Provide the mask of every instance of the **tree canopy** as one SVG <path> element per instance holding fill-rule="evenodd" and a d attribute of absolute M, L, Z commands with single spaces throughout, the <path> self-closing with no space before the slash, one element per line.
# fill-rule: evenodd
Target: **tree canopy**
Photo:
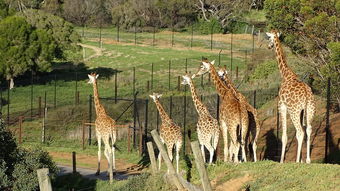
<path fill-rule="evenodd" d="M 340 43 L 340 29 L 339 25 L 340 11 L 340 0 L 326 0 L 322 1 L 312 0 L 266 0 L 265 3 L 266 16 L 268 20 L 268 29 L 275 29 L 282 33 L 284 43 L 291 48 L 292 52 L 301 58 L 305 59 L 307 64 L 314 69 L 317 76 L 316 81 L 319 86 L 321 91 L 324 91 L 328 76 L 332 78 L 333 86 L 340 90 L 339 73 L 340 75 L 340 63 L 338 59 Z M 334 91 L 338 101 L 340 104 L 340 95 L 339 91 Z"/>
<path fill-rule="evenodd" d="M 23 17 L 11 16 L 0 21 L 0 69 L 2 73 L 7 80 L 11 80 L 15 77 L 22 74 L 28 70 L 35 71 L 49 71 L 51 68 L 51 62 L 54 57 L 56 46 L 51 35 L 40 29 L 34 29 Z"/>

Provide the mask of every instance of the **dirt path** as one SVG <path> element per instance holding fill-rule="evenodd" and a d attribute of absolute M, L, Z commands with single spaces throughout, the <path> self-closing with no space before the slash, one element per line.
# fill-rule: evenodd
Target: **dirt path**
<path fill-rule="evenodd" d="M 91 49 L 96 53 L 92 55 L 87 58 L 85 58 L 85 61 L 87 61 L 93 58 L 98 57 L 103 55 L 103 49 L 99 48 L 95 46 L 85 44 L 79 43 L 77 44 L 81 46 L 82 46 L 82 47 Z"/>
<path fill-rule="evenodd" d="M 85 177 L 92 179 L 98 179 L 107 180 L 107 168 L 108 166 L 106 158 L 103 156 L 101 159 L 101 173 L 99 176 L 95 176 L 97 165 L 97 158 L 98 157 L 84 154 L 80 154 L 76 153 L 77 172 L 78 172 Z M 114 178 L 118 180 L 125 179 L 132 175 L 137 175 L 142 172 L 142 168 L 135 164 L 129 163 L 122 159 L 116 159 L 116 174 Z M 61 175 L 73 172 L 72 171 L 72 154 L 63 152 L 49 152 L 50 156 L 56 161 L 58 161 L 57 164 L 61 171 L 60 174 Z"/>

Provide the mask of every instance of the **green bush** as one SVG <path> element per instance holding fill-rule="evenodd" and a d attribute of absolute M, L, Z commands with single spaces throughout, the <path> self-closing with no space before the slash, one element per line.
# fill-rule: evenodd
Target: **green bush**
<path fill-rule="evenodd" d="M 50 173 L 53 175 L 57 172 L 58 168 L 52 160 L 48 153 L 38 148 L 31 151 L 23 149 L 18 147 L 12 135 L 5 127 L 0 116 L 0 143 L 1 141 L 0 150 L 0 190 L 28 191 L 33 190 L 38 190 L 38 181 L 37 177 L 36 170 L 40 168 L 49 168 Z"/>
<path fill-rule="evenodd" d="M 255 79 L 266 79 L 269 75 L 278 70 L 277 67 L 276 61 L 274 60 L 269 60 L 271 61 L 267 61 L 260 64 L 256 67 L 253 73 L 250 77 L 254 80 Z"/>
<path fill-rule="evenodd" d="M 213 33 L 221 33 L 223 30 L 220 24 L 216 19 L 212 19 L 211 22 L 209 22 L 203 19 L 199 19 L 197 23 L 194 26 L 195 29 L 201 34 L 211 34 L 211 30 L 213 30 Z"/>

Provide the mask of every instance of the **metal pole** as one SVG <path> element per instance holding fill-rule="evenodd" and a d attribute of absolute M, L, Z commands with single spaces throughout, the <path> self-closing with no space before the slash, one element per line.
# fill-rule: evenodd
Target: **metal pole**
<path fill-rule="evenodd" d="M 75 105 L 77 105 L 78 101 L 77 97 L 78 87 L 78 74 L 79 73 L 75 72 Z"/>
<path fill-rule="evenodd" d="M 194 34 L 193 29 L 193 24 L 191 27 L 192 31 L 191 29 L 191 39 L 190 46 L 192 49 L 193 45 L 193 32 Z"/>
<path fill-rule="evenodd" d="M 8 103 L 7 104 L 7 125 L 9 125 L 10 117 L 10 80 L 8 80 L 8 84 L 7 97 L 8 102 L 7 100 Z"/>
<path fill-rule="evenodd" d="M 117 92 L 118 88 L 118 84 L 116 83 L 118 83 L 117 78 L 118 74 L 118 70 L 116 69 L 115 68 L 116 73 L 115 71 L 115 85 L 114 89 L 115 93 L 114 91 L 115 101 L 115 105 L 117 102 L 117 98 L 118 90 Z"/>
<path fill-rule="evenodd" d="M 72 163 L 73 169 L 73 173 L 76 173 L 76 152 L 72 152 Z"/>
<path fill-rule="evenodd" d="M 93 122 L 92 121 L 92 96 L 90 93 L 89 98 L 89 123 Z M 88 142 L 90 146 L 91 144 L 91 125 L 89 125 L 89 137 Z"/>
<path fill-rule="evenodd" d="M 222 48 L 219 52 L 219 56 L 218 60 L 219 60 L 218 66 L 220 66 L 221 62 L 221 56 Z M 210 74 L 210 73 L 209 72 L 209 74 Z"/>
<path fill-rule="evenodd" d="M 151 67 L 151 89 L 153 89 L 153 77 L 154 69 L 154 65 L 152 62 Z"/>
<path fill-rule="evenodd" d="M 188 61 L 186 57 L 185 64 L 185 71 L 187 74 L 187 69 Z"/>
<path fill-rule="evenodd" d="M 23 116 L 19 116 L 19 144 L 22 144 L 22 128 Z"/>
<path fill-rule="evenodd" d="M 135 81 L 136 83 L 135 78 L 135 67 L 133 67 L 133 92 L 132 92 L 134 96 L 135 92 Z"/>
<path fill-rule="evenodd" d="M 137 123 L 136 119 L 137 120 L 136 116 L 137 118 L 136 111 L 137 113 L 136 108 L 136 94 L 134 94 L 133 105 L 133 125 L 134 123 L 133 132 L 133 147 L 136 148 L 136 121 Z"/>
<path fill-rule="evenodd" d="M 172 25 L 172 43 L 171 41 L 172 44 L 172 48 L 174 45 L 174 27 Z"/>
<path fill-rule="evenodd" d="M 331 84 L 331 78 L 328 78 L 327 91 L 327 97 L 326 114 L 326 125 L 325 132 L 326 130 L 325 145 L 325 163 L 328 163 L 329 161 L 328 155 L 329 139 L 329 133 L 330 125 L 329 121 L 330 109 L 330 98 L 331 94 L 330 90 Z"/>
<path fill-rule="evenodd" d="M 233 33 L 231 33 L 231 37 L 230 48 L 231 46 L 230 51 L 230 76 L 232 80 L 233 63 Z"/>
<path fill-rule="evenodd" d="M 137 42 L 136 31 L 136 23 L 134 26 L 134 40 L 135 46 Z"/>
<path fill-rule="evenodd" d="M 57 77 L 55 73 L 55 77 L 54 75 L 55 79 L 54 82 L 55 80 L 54 87 L 54 108 L 56 108 L 56 96 L 57 82 Z"/>
<path fill-rule="evenodd" d="M 154 47 L 155 43 L 155 25 L 153 28 L 153 40 L 152 44 Z"/>
<path fill-rule="evenodd" d="M 31 71 L 31 121 L 33 118 L 33 77 L 34 79 L 33 75 L 33 71 Z"/>
<path fill-rule="evenodd" d="M 47 104 L 47 92 L 45 90 L 44 95 L 44 108 L 46 108 Z"/>
<path fill-rule="evenodd" d="M 169 111 L 170 109 L 169 114 L 170 118 L 172 118 L 172 104 L 173 106 L 172 101 L 172 96 L 170 96 L 169 107 Z"/>
<path fill-rule="evenodd" d="M 148 99 L 146 99 L 145 102 L 145 117 L 144 132 L 145 130 L 144 134 L 144 138 L 143 149 L 145 152 L 146 148 L 146 144 L 148 139 L 147 137 L 148 133 L 147 135 L 148 120 Z"/>
<path fill-rule="evenodd" d="M 211 44 L 210 42 L 211 46 L 210 48 L 212 51 L 213 43 L 213 32 L 214 22 L 211 27 Z"/>
<path fill-rule="evenodd" d="M 170 80 L 171 74 L 171 60 L 169 60 L 168 74 L 168 85 L 169 91 L 171 88 Z"/>
<path fill-rule="evenodd" d="M 117 42 L 121 41 L 120 40 L 119 38 L 119 34 L 120 26 L 119 21 L 118 19 L 117 28 Z"/>
<path fill-rule="evenodd" d="M 252 27 L 252 54 L 254 54 L 254 46 L 255 48 L 254 39 L 254 24 Z"/>
<path fill-rule="evenodd" d="M 253 107 L 256 108 L 256 90 L 254 90 L 253 95 Z"/>

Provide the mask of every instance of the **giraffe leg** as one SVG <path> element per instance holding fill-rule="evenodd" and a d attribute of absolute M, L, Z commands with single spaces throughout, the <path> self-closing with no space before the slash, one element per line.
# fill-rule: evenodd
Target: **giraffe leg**
<path fill-rule="evenodd" d="M 167 145 L 167 150 L 170 161 L 172 162 L 173 158 L 173 152 L 172 151 L 174 144 L 171 144 L 171 143 Z M 169 170 L 168 168 L 168 172 L 169 174 Z"/>
<path fill-rule="evenodd" d="M 238 160 L 238 154 L 240 145 L 237 137 L 237 123 L 236 125 L 232 125 L 234 126 L 233 131 L 230 131 L 231 145 L 232 145 L 230 149 L 231 149 L 231 153 L 234 155 L 233 158 L 235 163 L 236 163 L 240 162 Z"/>
<path fill-rule="evenodd" d="M 221 121 L 222 134 L 224 143 L 224 162 L 227 162 L 228 160 L 228 151 L 229 153 L 228 148 L 228 129 L 225 121 Z"/>
<path fill-rule="evenodd" d="M 210 141 L 209 143 L 205 145 L 208 150 L 209 150 L 210 156 L 209 160 L 209 164 L 211 164 L 213 159 L 214 153 L 214 148 L 211 146 Z"/>
<path fill-rule="evenodd" d="M 242 159 L 245 163 L 247 161 L 245 149 L 246 143 L 246 139 L 248 131 L 249 120 L 248 119 L 248 113 L 246 109 L 244 107 L 244 111 L 241 114 L 242 119 L 241 124 L 242 122 L 241 133 L 241 139 L 240 143 L 241 141 L 242 155 Z"/>
<path fill-rule="evenodd" d="M 310 155 L 310 138 L 312 131 L 312 127 L 311 125 L 314 114 L 314 111 L 315 107 L 314 102 L 310 101 L 307 106 L 306 118 L 307 124 L 306 132 L 307 136 L 307 150 L 306 163 L 310 163 L 311 162 Z"/>
<path fill-rule="evenodd" d="M 112 167 L 114 172 L 116 168 L 115 163 L 115 148 L 116 147 L 112 146 Z"/>
<path fill-rule="evenodd" d="M 301 153 L 302 145 L 304 137 L 304 132 L 302 126 L 301 127 L 300 114 L 301 112 L 294 113 L 294 114 L 290 112 L 291 119 L 296 129 L 296 138 L 298 142 L 297 156 L 296 161 L 296 162 L 300 162 L 301 160 Z"/>
<path fill-rule="evenodd" d="M 280 114 L 282 126 L 282 145 L 281 156 L 280 163 L 282 163 L 284 162 L 285 152 L 287 141 L 287 126 L 286 122 L 288 121 L 286 121 L 287 115 L 287 107 L 283 104 L 282 103 L 279 107 L 280 111 Z"/>
<path fill-rule="evenodd" d="M 206 162 L 205 153 L 204 146 L 206 145 L 201 144 L 201 150 L 204 163 Z"/>
<path fill-rule="evenodd" d="M 101 154 L 101 136 L 97 135 L 98 147 L 98 163 L 97 170 L 95 175 L 99 175 L 100 173 L 100 168 Z"/>
<path fill-rule="evenodd" d="M 253 131 L 252 129 L 253 135 L 253 139 L 252 143 L 253 153 L 254 162 L 258 161 L 257 160 L 256 149 L 257 151 L 257 141 L 260 129 L 260 127 L 257 119 L 257 115 L 258 114 L 254 115 L 255 122 L 256 126 L 256 129 L 255 127 Z"/>
<path fill-rule="evenodd" d="M 159 167 L 159 171 L 161 168 L 161 159 L 162 161 L 161 153 L 159 151 L 158 157 Z"/>
<path fill-rule="evenodd" d="M 178 174 L 179 172 L 179 154 L 181 146 L 182 146 L 180 142 L 177 142 L 176 145 L 176 168 Z"/>

